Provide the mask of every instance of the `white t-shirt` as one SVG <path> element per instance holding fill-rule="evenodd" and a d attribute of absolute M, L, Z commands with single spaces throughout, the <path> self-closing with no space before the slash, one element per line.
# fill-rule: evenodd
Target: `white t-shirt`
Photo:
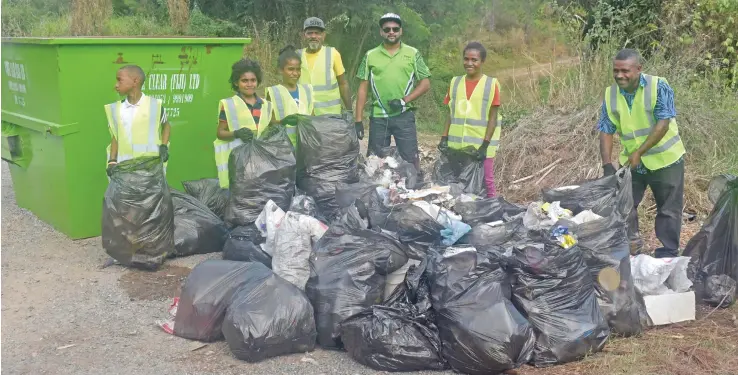
<path fill-rule="evenodd" d="M 140 107 L 149 105 L 149 100 L 146 95 L 142 93 L 142 95 L 138 102 L 134 104 L 129 103 L 127 98 L 122 101 L 121 112 L 121 118 L 123 129 L 128 137 L 129 140 L 132 140 L 132 128 L 133 120 L 136 114 Z M 160 123 L 164 125 L 167 121 L 167 116 L 162 106 Z"/>

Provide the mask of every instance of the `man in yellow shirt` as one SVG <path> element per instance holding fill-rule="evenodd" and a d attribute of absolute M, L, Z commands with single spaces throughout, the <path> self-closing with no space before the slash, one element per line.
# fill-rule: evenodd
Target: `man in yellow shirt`
<path fill-rule="evenodd" d="M 314 91 L 314 115 L 333 114 L 343 114 L 344 118 L 353 119 L 350 86 L 344 74 L 345 72 L 340 53 L 334 48 L 323 45 L 325 38 L 325 23 L 317 17 L 311 17 L 304 21 L 303 37 L 307 47 L 297 51 L 302 60 L 301 68 L 302 72 L 300 80 L 300 84 L 312 84 Z M 341 101 L 346 111 L 341 112 Z"/>

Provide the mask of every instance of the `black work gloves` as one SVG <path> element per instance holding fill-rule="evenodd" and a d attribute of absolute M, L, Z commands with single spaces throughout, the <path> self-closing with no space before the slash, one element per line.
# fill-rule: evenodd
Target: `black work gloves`
<path fill-rule="evenodd" d="M 388 102 L 388 104 L 392 112 L 404 112 L 407 108 L 407 103 L 402 99 L 393 99 Z"/>
<path fill-rule="evenodd" d="M 614 166 L 610 163 L 603 165 L 604 177 L 611 176 L 616 174 L 616 170 Z"/>
<path fill-rule="evenodd" d="M 364 136 L 364 131 L 363 122 L 359 121 L 358 121 L 356 122 L 355 123 L 355 128 L 358 140 L 362 140 Z"/>
<path fill-rule="evenodd" d="M 251 129 L 245 128 L 241 128 L 235 131 L 234 132 L 234 137 L 244 142 L 248 142 L 252 140 L 254 136 L 254 135 Z"/>
<path fill-rule="evenodd" d="M 167 162 L 169 158 L 168 146 L 163 144 L 159 146 L 159 155 L 162 162 L 163 163 Z"/>
<path fill-rule="evenodd" d="M 484 140 L 481 145 L 477 151 L 477 159 L 481 161 L 486 159 L 487 152 L 488 146 L 489 148 L 490 141 Z"/>
<path fill-rule="evenodd" d="M 112 176 L 114 169 L 117 165 L 117 161 L 115 160 L 109 160 L 106 170 L 107 176 L 110 177 Z"/>
<path fill-rule="evenodd" d="M 447 152 L 448 148 L 448 136 L 442 136 L 440 141 L 438 145 L 438 149 L 440 152 L 445 154 Z"/>

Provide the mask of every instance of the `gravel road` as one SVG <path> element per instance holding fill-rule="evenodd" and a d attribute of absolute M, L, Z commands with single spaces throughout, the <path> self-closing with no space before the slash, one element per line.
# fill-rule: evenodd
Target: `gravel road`
<path fill-rule="evenodd" d="M 7 165 L 2 162 L 2 374 L 171 374 L 175 375 L 194 374 L 380 374 L 355 362 L 344 352 L 317 350 L 311 353 L 277 357 L 254 365 L 234 359 L 223 341 L 192 351 L 199 343 L 168 335 L 154 324 L 167 316 L 166 310 L 171 300 L 166 291 L 149 298 L 139 298 L 137 293 L 131 293 L 122 280 L 144 280 L 152 274 L 115 266 L 104 269 L 98 269 L 106 258 L 100 238 L 72 241 L 39 220 L 32 213 L 17 207 Z M 192 268 L 208 256 L 195 256 L 168 262 L 171 266 Z M 435 372 L 416 372 L 412 374 L 452 374 Z M 151 288 L 162 288 L 161 283 L 152 284 Z"/>

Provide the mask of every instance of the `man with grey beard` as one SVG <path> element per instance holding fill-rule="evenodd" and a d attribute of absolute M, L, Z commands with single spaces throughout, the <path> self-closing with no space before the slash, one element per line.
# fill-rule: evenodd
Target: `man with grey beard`
<path fill-rule="evenodd" d="M 348 81 L 344 75 L 345 71 L 340 54 L 335 48 L 323 45 L 326 36 L 324 23 L 320 18 L 311 17 L 304 21 L 303 32 L 303 38 L 307 47 L 297 51 L 301 58 L 301 68 L 302 72 L 299 83 L 312 85 L 314 94 L 314 112 L 316 116 L 326 114 L 343 114 L 344 118 L 353 119 L 351 98 L 351 94 Z M 341 112 L 341 101 L 345 110 Z"/>

